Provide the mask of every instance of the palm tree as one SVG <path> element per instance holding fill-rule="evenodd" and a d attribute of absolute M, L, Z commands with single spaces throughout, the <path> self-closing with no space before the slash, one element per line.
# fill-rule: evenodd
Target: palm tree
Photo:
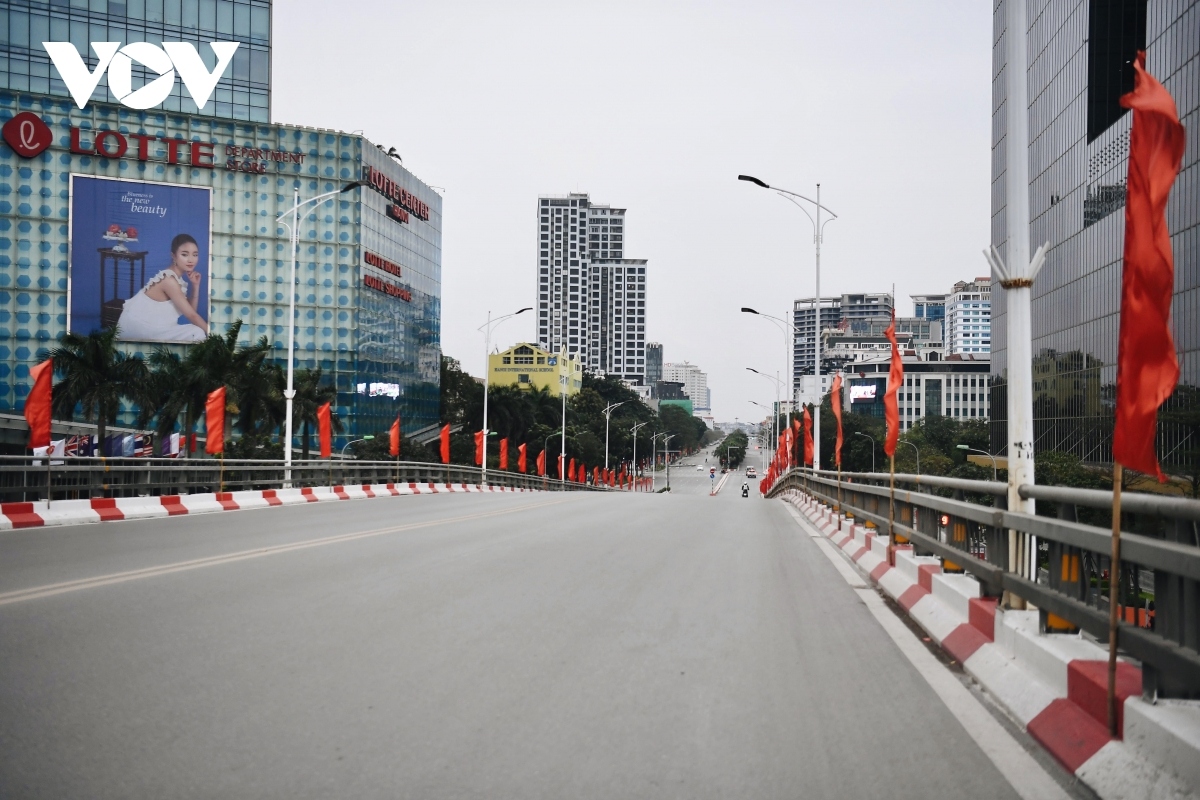
<path fill-rule="evenodd" d="M 310 456 L 310 441 L 311 429 L 317 426 L 317 409 L 326 402 L 336 402 L 336 386 L 322 384 L 322 367 L 312 369 L 303 369 L 295 372 L 294 379 L 295 396 L 293 400 L 293 411 L 294 421 L 303 424 L 302 445 L 302 459 L 307 460 Z M 331 427 L 334 432 L 341 433 L 345 427 L 336 413 L 331 413 Z"/>
<path fill-rule="evenodd" d="M 170 434 L 182 416 L 184 433 L 191 433 L 204 410 L 207 394 L 225 385 L 231 394 L 228 405 L 228 412 L 239 415 L 242 426 L 254 429 L 256 422 L 253 398 L 247 393 L 248 409 L 243 417 L 238 391 L 247 392 L 246 375 L 254 364 L 262 365 L 262 360 L 269 347 L 265 336 L 253 345 L 238 347 L 237 339 L 243 324 L 239 319 L 232 324 L 225 334 L 210 334 L 206 339 L 189 347 L 183 357 L 164 348 L 155 349 L 149 359 L 153 372 L 152 388 L 158 399 L 158 432 L 164 436 Z"/>
<path fill-rule="evenodd" d="M 122 398 L 144 408 L 150 405 L 152 397 L 147 391 L 149 383 L 146 365 L 140 357 L 119 351 L 114 345 L 119 331 L 115 326 L 87 334 L 67 333 L 59 336 L 59 345 L 48 354 L 53 359 L 55 372 L 64 378 L 53 387 L 52 411 L 59 418 L 72 419 L 76 406 L 81 406 L 84 420 L 97 424 L 98 444 L 103 447 L 107 426 L 116 422 Z"/>

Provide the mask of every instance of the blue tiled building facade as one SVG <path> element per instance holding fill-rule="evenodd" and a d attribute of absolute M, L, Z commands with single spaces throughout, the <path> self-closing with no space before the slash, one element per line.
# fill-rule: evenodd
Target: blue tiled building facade
<path fill-rule="evenodd" d="M 29 371 L 67 328 L 72 251 L 70 218 L 72 174 L 211 188 L 211 229 L 209 297 L 211 331 L 222 332 L 236 320 L 243 320 L 242 338 L 247 343 L 265 335 L 281 361 L 286 357 L 290 241 L 287 229 L 274 220 L 292 206 L 294 186 L 303 200 L 364 178 L 370 182 L 305 211 L 301 216 L 296 299 L 296 368 L 321 366 L 338 387 L 337 409 L 347 426 L 340 440 L 384 432 L 398 413 L 409 432 L 438 422 L 440 341 L 441 197 L 363 137 L 332 131 L 172 113 L 93 102 L 81 111 L 71 99 L 0 90 L 0 126 L 27 111 L 48 128 L 49 146 L 28 158 L 0 141 L 0 411 L 19 412 L 29 389 Z M 157 345 L 123 344 L 131 352 L 148 352 Z M 99 138 L 108 157 L 94 153 Z"/>

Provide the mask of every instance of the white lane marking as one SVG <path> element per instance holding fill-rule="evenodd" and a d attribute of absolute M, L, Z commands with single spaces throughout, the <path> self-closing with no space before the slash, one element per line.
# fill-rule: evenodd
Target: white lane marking
<path fill-rule="evenodd" d="M 417 529 L 498 516 L 563 503 L 566 499 L 523 505 L 519 507 L 418 522 L 365 531 L 337 535 L 316 539 L 242 551 L 145 568 L 11 591 L 0 595 L 0 606 L 82 590 L 251 559 Z"/>
<path fill-rule="evenodd" d="M 980 701 L 929 652 L 887 606 L 877 592 L 863 586 L 861 577 L 849 566 L 844 555 L 827 541 L 818 541 L 818 547 L 853 588 L 880 625 L 961 725 L 1023 800 L 1069 800 L 1069 796 L 1042 767 L 983 706 Z M 802 527 L 811 530 L 811 525 L 802 520 Z"/>

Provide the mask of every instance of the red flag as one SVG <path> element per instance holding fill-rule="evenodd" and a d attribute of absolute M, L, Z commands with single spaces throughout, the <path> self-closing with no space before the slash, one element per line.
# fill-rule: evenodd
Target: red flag
<path fill-rule="evenodd" d="M 477 466 L 481 466 L 483 464 L 484 452 L 484 439 L 485 433 L 481 430 L 474 433 L 475 441 L 475 461 Z"/>
<path fill-rule="evenodd" d="M 1135 89 L 1121 98 L 1121 105 L 1133 110 L 1126 198 L 1126 221 L 1116 394 L 1116 413 L 1112 459 L 1127 467 L 1156 476 L 1165 483 L 1155 450 L 1157 410 L 1175 389 L 1180 372 L 1169 323 L 1174 279 L 1172 246 L 1165 212 L 1171 187 L 1179 171 L 1185 147 L 1185 131 L 1180 124 L 1175 103 L 1165 88 L 1144 69 L 1145 53 L 1139 52 L 1134 62 Z"/>
<path fill-rule="evenodd" d="M 894 455 L 898 442 L 900 421 L 899 420 L 898 395 L 903 379 L 903 366 L 895 332 L 895 313 L 893 308 L 891 322 L 885 333 L 891 344 L 891 360 L 888 381 L 884 399 L 886 434 L 884 451 L 890 457 Z"/>
<path fill-rule="evenodd" d="M 801 419 L 793 419 L 792 425 L 791 440 L 789 450 L 789 455 L 791 463 L 797 463 L 799 459 L 797 459 L 794 455 L 801 440 L 800 436 L 801 432 Z M 806 417 L 805 422 L 809 429 L 809 434 L 811 434 L 811 420 Z M 804 406 L 804 415 L 808 414 L 807 406 Z M 811 464 L 811 458 L 806 456 L 806 461 Z"/>
<path fill-rule="evenodd" d="M 544 477 L 546 474 L 546 454 L 544 449 L 538 456 L 536 460 L 537 472 L 539 476 Z"/>
<path fill-rule="evenodd" d="M 206 443 L 205 452 L 210 455 L 222 454 L 224 449 L 224 421 L 226 409 L 226 388 L 222 386 L 207 395 L 206 406 Z"/>
<path fill-rule="evenodd" d="M 499 447 L 499 468 L 502 470 L 508 470 L 508 440 L 506 436 L 500 440 Z"/>
<path fill-rule="evenodd" d="M 842 375 L 838 374 L 835 378 L 831 390 L 831 406 L 836 422 L 835 463 L 839 468 L 841 465 L 841 452 L 843 444 L 842 415 L 842 401 L 840 392 L 842 385 Z"/>
<path fill-rule="evenodd" d="M 327 402 L 318 408 L 316 413 L 318 425 L 320 456 L 322 458 L 331 458 L 331 403 Z"/>
<path fill-rule="evenodd" d="M 30 369 L 30 376 L 34 381 L 25 402 L 24 415 L 30 429 L 29 448 L 49 447 L 51 442 L 51 413 L 53 366 L 52 360 L 48 359 Z"/>
<path fill-rule="evenodd" d="M 814 445 L 812 427 L 813 422 L 807 404 L 803 410 L 803 430 L 804 438 L 803 442 L 804 450 L 804 463 L 811 466 L 814 460 Z"/>
<path fill-rule="evenodd" d="M 443 464 L 450 464 L 450 425 L 447 424 L 442 427 L 440 434 L 440 453 Z"/>
<path fill-rule="evenodd" d="M 518 469 L 521 473 L 525 473 L 527 470 L 527 452 L 526 454 L 527 445 L 523 443 L 518 446 Z"/>
<path fill-rule="evenodd" d="M 575 458 L 571 458 L 569 463 L 567 477 L 567 479 L 573 481 L 577 481 L 576 466 Z"/>
<path fill-rule="evenodd" d="M 563 453 L 558 456 L 557 463 L 558 477 L 560 481 L 565 479 L 564 475 L 565 457 Z"/>
<path fill-rule="evenodd" d="M 397 458 L 400 456 L 402 432 L 401 431 L 401 420 L 399 414 L 389 429 L 389 455 Z"/>
<path fill-rule="evenodd" d="M 601 486 L 600 475 L 600 469 L 597 467 L 593 467 L 592 476 L 592 484 L 595 486 Z"/>

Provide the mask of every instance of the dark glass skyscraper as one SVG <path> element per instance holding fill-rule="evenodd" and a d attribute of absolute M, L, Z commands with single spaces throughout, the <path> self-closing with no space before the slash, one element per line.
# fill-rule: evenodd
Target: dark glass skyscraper
<path fill-rule="evenodd" d="M 0 89 L 70 98 L 70 93 L 43 46 L 43 42 L 71 42 L 82 56 L 89 70 L 95 70 L 98 62 L 90 42 L 148 42 L 159 46 L 164 42 L 182 42 L 194 45 L 210 71 L 216 66 L 216 57 L 208 45 L 215 41 L 239 42 L 239 47 L 205 108 L 200 110 L 177 78 L 173 91 L 157 109 L 195 116 L 209 116 L 255 122 L 270 122 L 271 50 L 271 0 L 49 0 L 0 0 Z M 118 102 L 103 76 L 91 98 L 97 102 Z M 135 88 L 158 76 L 135 62 L 131 71 Z"/>
<path fill-rule="evenodd" d="M 1131 116 L 1118 102 L 1134 86 L 1131 62 L 1138 50 L 1146 50 L 1146 67 L 1173 96 L 1190 141 L 1167 210 L 1175 261 L 1175 285 L 1172 315 L 1173 334 L 1182 372 L 1179 387 L 1160 415 L 1158 450 L 1165 469 L 1180 473 L 1200 466 L 1200 442 L 1190 435 L 1200 409 L 1200 168 L 1200 150 L 1193 145 L 1200 126 L 1200 37 L 1197 33 L 1198 8 L 1193 0 L 1093 0 L 1071 4 L 1029 3 L 1027 36 L 1029 97 L 1030 249 L 1049 241 L 1051 250 L 1032 290 L 1035 452 L 1065 451 L 1092 463 L 1111 463 L 1124 230 L 1124 210 Z M 993 65 L 992 208 L 991 241 L 1006 259 L 1005 133 L 1006 1 L 1002 0 L 994 8 Z M 992 296 L 992 440 L 996 453 L 1006 449 L 1007 316 L 1004 292 Z"/>

